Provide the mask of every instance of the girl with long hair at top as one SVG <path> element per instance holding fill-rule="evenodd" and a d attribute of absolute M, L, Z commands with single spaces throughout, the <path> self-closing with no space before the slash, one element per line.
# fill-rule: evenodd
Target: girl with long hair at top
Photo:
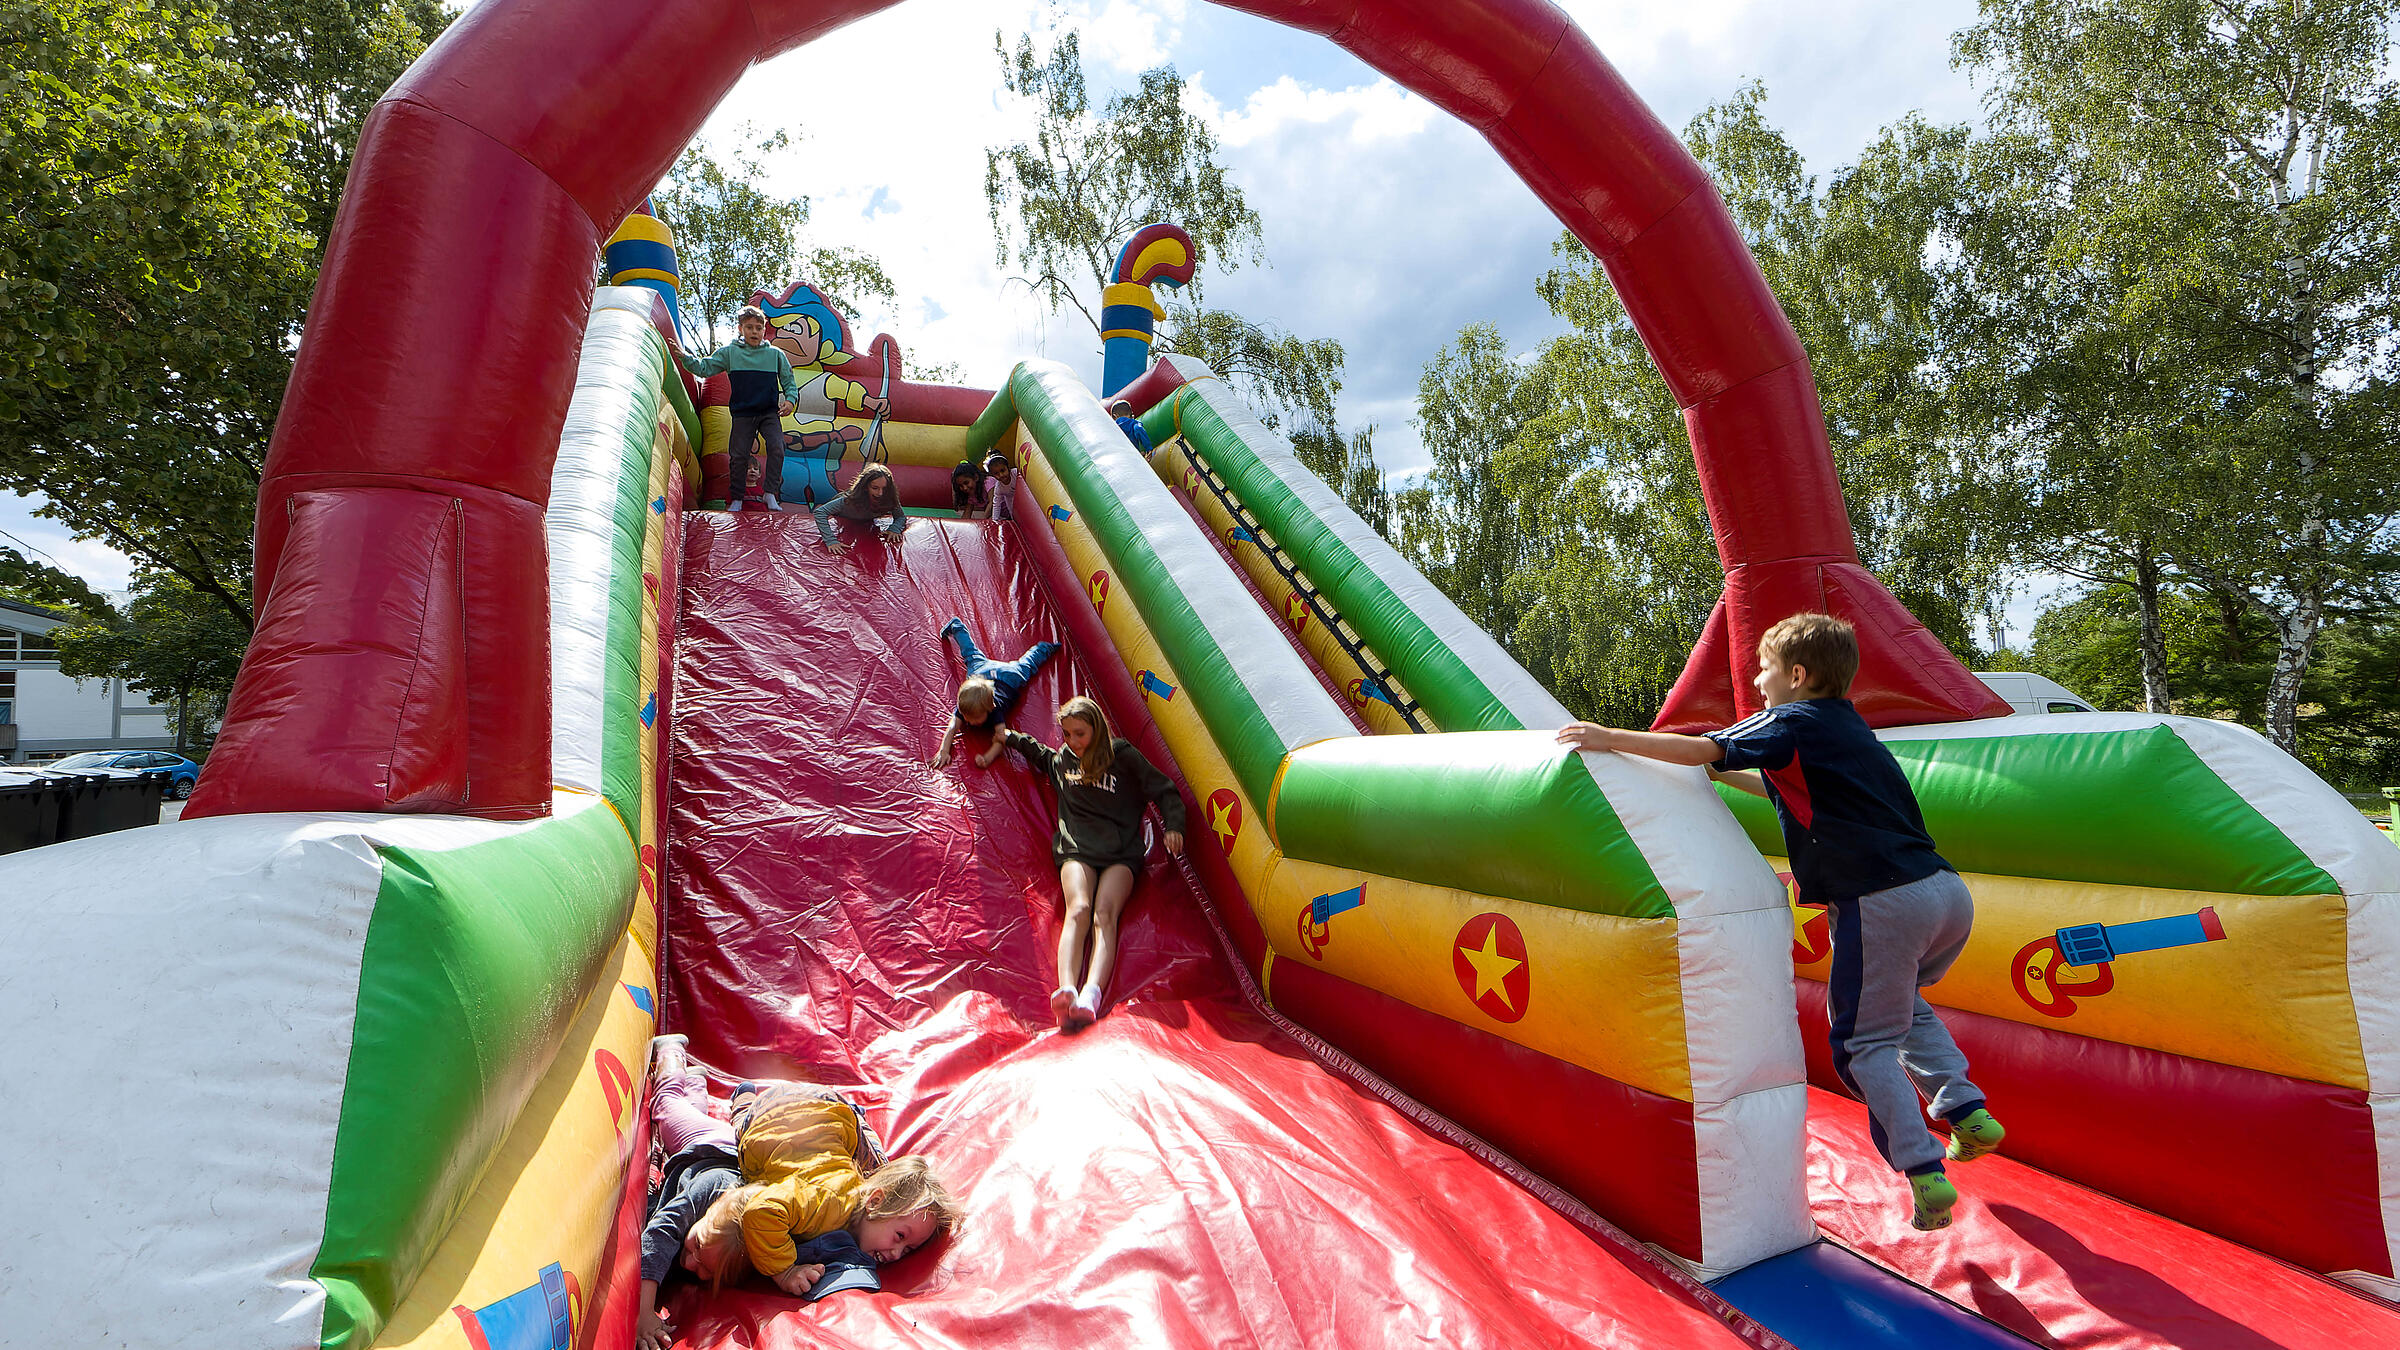
<path fill-rule="evenodd" d="M 1063 1031 L 1079 1031 L 1097 1019 L 1117 954 L 1119 919 L 1144 863 L 1143 819 L 1146 804 L 1156 802 L 1165 827 L 1164 842 L 1169 854 L 1180 856 L 1184 845 L 1185 806 L 1174 784 L 1126 740 L 1114 736 L 1098 702 L 1079 695 L 1058 708 L 1062 744 L 1056 751 L 1030 735 L 1010 728 L 1002 739 L 1052 782 L 1058 800 L 1053 855 L 1059 867 L 1064 910 L 1057 955 L 1058 983 L 1051 997 L 1052 1014 Z"/>
<path fill-rule="evenodd" d="M 961 519 L 975 519 L 990 518 L 991 502 L 984 473 L 972 460 L 961 460 L 955 465 L 952 476 L 953 509 Z"/>
<path fill-rule="evenodd" d="M 832 500 L 813 506 L 812 512 L 825 549 L 829 552 L 846 552 L 853 546 L 837 536 L 832 518 L 879 521 L 888 517 L 889 525 L 877 525 L 887 539 L 897 539 L 907 527 L 909 519 L 900 502 L 896 481 L 890 469 L 881 463 L 870 463 L 863 467 L 848 490 Z"/>

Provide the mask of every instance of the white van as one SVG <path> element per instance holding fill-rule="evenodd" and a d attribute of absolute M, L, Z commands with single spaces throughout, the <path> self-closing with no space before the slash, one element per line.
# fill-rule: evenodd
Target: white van
<path fill-rule="evenodd" d="M 2022 672 L 1976 672 L 1976 677 L 2011 705 L 2015 715 L 2095 712 L 2087 701 L 2055 682 L 2039 675 Z"/>

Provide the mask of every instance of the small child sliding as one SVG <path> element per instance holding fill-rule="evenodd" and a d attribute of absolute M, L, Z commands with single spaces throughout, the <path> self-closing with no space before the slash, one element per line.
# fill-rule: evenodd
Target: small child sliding
<path fill-rule="evenodd" d="M 721 1283 L 729 1273 L 724 1253 L 685 1239 L 716 1202 L 741 1184 L 735 1131 L 707 1110 L 705 1081 L 689 1064 L 683 1035 L 659 1036 L 652 1041 L 653 1075 L 652 1117 L 658 1140 L 666 1155 L 660 1186 L 651 1198 L 640 1240 L 640 1286 L 635 1335 L 638 1350 L 665 1350 L 672 1333 L 658 1311 L 659 1287 L 677 1264 L 706 1284 Z"/>
<path fill-rule="evenodd" d="M 1762 713 L 1703 736 L 1620 730 L 1579 722 L 1559 731 L 1558 741 L 1588 751 L 1612 751 L 1707 768 L 1715 780 L 1774 802 L 1801 902 L 1826 904 L 1832 923 L 1832 965 L 1827 994 L 1833 1067 L 1868 1107 L 1878 1150 L 1912 1184 L 1914 1227 L 1929 1231 L 1949 1226 L 1959 1193 L 1945 1175 L 1944 1160 L 1967 1162 L 1996 1150 L 2006 1134 L 1967 1075 L 1966 1060 L 1918 989 L 1938 982 L 1962 952 L 1973 922 L 1969 889 L 1935 849 L 1908 781 L 1846 696 L 1860 660 L 1855 631 L 1842 620 L 1813 612 L 1784 619 L 1761 636 L 1755 684 L 1768 706 Z M 1948 1148 L 1924 1124 L 1927 1104 L 1953 1128 Z"/>
<path fill-rule="evenodd" d="M 996 662 L 982 653 L 961 619 L 952 616 L 942 629 L 943 636 L 957 644 L 968 676 L 959 687 L 954 714 L 930 763 L 939 770 L 950 762 L 958 737 L 972 730 L 988 730 L 992 736 L 990 748 L 974 758 L 978 768 L 988 768 L 1006 748 L 1000 736 L 1023 691 L 1043 665 L 1059 650 L 1058 643 L 1041 640 L 1014 661 Z"/>
<path fill-rule="evenodd" d="M 980 519 L 990 516 L 991 503 L 985 476 L 973 460 L 961 460 L 954 467 L 951 479 L 953 498 L 953 509 L 961 519 Z"/>
<path fill-rule="evenodd" d="M 848 490 L 829 501 L 811 507 L 823 546 L 827 552 L 848 552 L 854 545 L 838 536 L 833 522 L 834 518 L 881 521 L 876 527 L 886 540 L 897 540 L 908 527 L 909 519 L 899 500 L 897 483 L 890 469 L 881 463 L 864 464 Z"/>
<path fill-rule="evenodd" d="M 1182 855 L 1185 808 L 1175 785 L 1126 740 L 1113 737 L 1103 710 L 1092 698 L 1077 696 L 1060 707 L 1057 716 L 1064 744 L 1056 751 L 1022 731 L 1006 730 L 1001 739 L 1051 781 L 1058 797 L 1054 849 L 1065 907 L 1058 948 L 1058 985 L 1051 997 L 1052 1014 L 1063 1031 L 1080 1031 L 1097 1019 L 1117 954 L 1118 921 L 1144 863 L 1143 818 L 1145 803 L 1156 802 L 1165 826 L 1164 843 L 1170 855 Z"/>
<path fill-rule="evenodd" d="M 668 1158 L 642 1234 L 636 1350 L 667 1350 L 673 1333 L 658 1310 L 659 1286 L 678 1265 L 713 1290 L 756 1269 L 792 1296 L 807 1296 L 832 1261 L 864 1271 L 903 1258 L 938 1232 L 956 1232 L 965 1212 L 918 1154 L 885 1162 L 880 1145 L 853 1104 L 836 1094 L 803 1084 L 746 1085 L 735 1094 L 737 1124 L 729 1126 L 707 1111 L 705 1081 L 688 1063 L 681 1035 L 654 1039 L 653 1120 Z M 871 1277 L 858 1284 L 830 1284 L 831 1288 L 874 1287 Z M 811 1248 L 829 1253 L 802 1260 Z"/>

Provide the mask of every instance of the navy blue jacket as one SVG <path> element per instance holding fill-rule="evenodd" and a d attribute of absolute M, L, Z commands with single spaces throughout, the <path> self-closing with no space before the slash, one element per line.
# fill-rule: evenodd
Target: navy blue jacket
<path fill-rule="evenodd" d="M 1725 771 L 1759 768 L 1778 812 L 1800 900 L 1832 904 L 1916 881 L 1941 870 L 1954 870 L 1935 850 L 1913 791 L 1894 758 L 1846 698 L 1827 697 L 1777 705 L 1709 736 L 1724 752 L 1717 766 Z"/>

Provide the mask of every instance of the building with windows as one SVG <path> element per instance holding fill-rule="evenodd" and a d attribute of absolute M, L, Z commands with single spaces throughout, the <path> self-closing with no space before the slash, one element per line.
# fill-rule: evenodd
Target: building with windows
<path fill-rule="evenodd" d="M 0 596 L 0 762 L 20 762 L 84 750 L 109 749 L 171 749 L 175 741 L 171 707 L 154 704 L 116 679 L 73 679 L 60 673 L 52 631 L 69 623 L 67 614 Z"/>

